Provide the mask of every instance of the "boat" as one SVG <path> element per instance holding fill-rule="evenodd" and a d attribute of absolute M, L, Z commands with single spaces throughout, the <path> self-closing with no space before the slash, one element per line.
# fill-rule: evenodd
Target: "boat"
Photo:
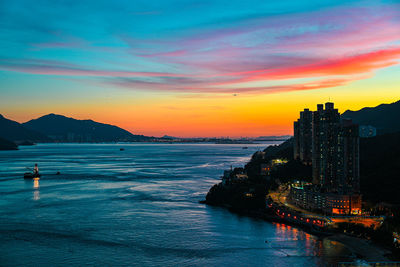
<path fill-rule="evenodd" d="M 124 148 L 120 148 L 120 151 L 124 151 L 125 149 Z"/>
<path fill-rule="evenodd" d="M 28 172 L 24 173 L 24 179 L 31 179 L 40 178 L 40 174 L 36 174 L 31 172 Z"/>
<path fill-rule="evenodd" d="M 24 173 L 24 179 L 31 179 L 40 178 L 39 170 L 37 165 L 36 163 L 34 169 L 32 169 L 27 167 L 25 168 L 29 170 L 29 172 Z"/>
<path fill-rule="evenodd" d="M 248 149 L 248 147 L 246 146 L 244 147 L 241 148 L 243 149 Z"/>

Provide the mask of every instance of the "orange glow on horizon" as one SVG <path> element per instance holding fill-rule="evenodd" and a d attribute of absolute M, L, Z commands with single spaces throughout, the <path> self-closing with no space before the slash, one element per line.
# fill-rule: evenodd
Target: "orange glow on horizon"
<path fill-rule="evenodd" d="M 59 114 L 78 119 L 91 119 L 95 121 L 118 126 L 135 134 L 142 134 L 148 136 L 160 136 L 167 135 L 181 137 L 253 137 L 271 135 L 292 135 L 293 121 L 297 119 L 300 111 L 306 108 L 315 110 L 317 104 L 332 101 L 341 113 L 348 109 L 358 110 L 364 107 L 372 107 L 384 103 L 391 103 L 400 99 L 396 81 L 386 84 L 382 90 L 375 90 L 380 82 L 372 79 L 358 81 L 341 87 L 314 90 L 294 91 L 281 93 L 258 95 L 239 94 L 235 96 L 231 94 L 201 94 L 181 95 L 167 94 L 140 99 L 135 98 L 128 92 L 122 91 L 119 95 L 115 95 L 110 101 L 100 100 L 94 97 L 91 101 L 85 100 L 72 106 L 61 102 L 56 102 L 44 105 L 39 101 L 28 104 L 22 103 L 17 107 L 11 104 L 3 108 L 8 112 L 2 113 L 5 117 L 20 122 L 24 122 L 51 113 Z"/>

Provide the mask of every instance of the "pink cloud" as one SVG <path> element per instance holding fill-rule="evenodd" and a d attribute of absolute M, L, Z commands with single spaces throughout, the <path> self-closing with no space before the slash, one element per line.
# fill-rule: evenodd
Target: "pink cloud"
<path fill-rule="evenodd" d="M 126 59 L 109 65 L 123 66 L 124 70 L 108 69 L 100 69 L 96 67 L 86 67 L 64 62 L 31 60 L 21 61 L 9 59 L 0 61 L 0 69 L 42 75 L 77 76 L 95 77 L 100 83 L 110 84 L 118 87 L 142 90 L 158 90 L 201 93 L 233 92 L 223 87 L 251 81 L 276 81 L 288 79 L 304 78 L 325 79 L 320 81 L 282 86 L 252 87 L 236 90 L 242 93 L 259 93 L 300 90 L 310 90 L 345 85 L 365 74 L 370 75 L 376 70 L 397 64 L 400 57 L 400 5 L 383 6 L 377 10 L 371 7 L 359 8 L 350 8 L 346 7 L 280 16 L 250 18 L 216 28 L 207 28 L 201 27 L 180 32 L 176 35 L 155 39 L 140 39 L 125 35 L 119 37 L 130 47 Z M 32 45 L 38 49 L 82 47 L 90 48 L 90 44 L 78 39 L 70 39 Z M 142 66 L 157 66 L 157 69 L 174 69 L 174 72 L 140 71 L 141 62 L 145 62 Z M 113 55 L 113 49 L 100 48 Z M 130 62 L 136 63 L 134 69 Z M 128 51 L 122 50 L 122 55 Z"/>
<path fill-rule="evenodd" d="M 40 60 L 23 60 L 25 61 L 17 60 L 0 60 L 0 69 L 4 70 L 22 72 L 34 74 L 49 75 L 77 76 L 122 77 L 184 77 L 187 75 L 181 74 L 172 73 L 156 72 L 138 72 L 134 71 L 112 70 L 105 70 L 89 69 L 68 63 L 52 61 Z"/>
<path fill-rule="evenodd" d="M 312 77 L 346 75 L 350 76 L 356 74 L 369 73 L 377 69 L 386 67 L 398 64 L 397 58 L 398 60 L 400 57 L 400 46 L 392 47 L 393 48 L 384 49 L 367 53 L 338 58 L 322 60 L 313 64 L 294 67 L 289 66 L 284 68 L 258 70 L 254 71 L 245 72 L 246 77 L 236 80 L 236 83 L 260 80 L 276 80 L 294 78 L 299 78 Z"/>
<path fill-rule="evenodd" d="M 380 7 L 378 11 L 372 8 L 341 8 L 318 11 L 312 13 L 251 19 L 235 26 L 236 27 L 193 31 L 189 35 L 184 35 L 175 39 L 161 40 L 159 44 L 157 40 L 150 40 L 151 45 L 157 52 L 149 53 L 154 60 L 164 64 L 177 64 L 194 72 L 221 75 L 229 75 L 229 72 L 244 72 L 273 67 L 286 64 L 286 68 L 294 63 L 311 64 L 310 59 L 327 60 L 331 58 L 343 57 L 356 53 L 363 53 L 373 50 L 381 49 L 400 41 L 400 13 L 396 12 L 400 6 L 393 5 L 389 7 Z M 174 52 L 159 52 L 160 50 L 167 49 Z M 280 63 L 277 58 L 283 59 Z M 180 46 L 179 50 L 173 49 Z"/>
<path fill-rule="evenodd" d="M 272 86 L 258 87 L 254 87 L 242 88 L 231 90 L 226 90 L 226 92 L 233 93 L 251 93 L 255 94 L 266 93 L 272 93 L 285 92 L 294 91 L 311 90 L 322 89 L 341 86 L 345 85 L 359 78 L 347 79 L 342 79 L 326 79 L 312 82 L 287 85 Z"/>
<path fill-rule="evenodd" d="M 365 76 L 354 76 L 356 77 L 348 78 L 324 79 L 311 82 L 301 83 L 296 83 L 287 85 L 269 86 L 250 87 L 230 89 L 213 87 L 209 85 L 206 87 L 199 86 L 193 87 L 185 85 L 175 86 L 172 87 L 166 83 L 148 82 L 139 81 L 126 79 L 110 80 L 109 83 L 115 86 L 128 89 L 145 90 L 154 90 L 155 87 L 160 91 L 168 91 L 186 93 L 194 93 L 196 94 L 184 95 L 180 97 L 189 98 L 210 97 L 206 94 L 220 94 L 224 95 L 229 94 L 261 94 L 308 90 L 312 90 L 342 86 L 347 84 L 353 81 L 365 78 Z"/>
<path fill-rule="evenodd" d="M 176 50 L 174 51 L 166 52 L 156 53 L 142 54 L 138 56 L 145 57 L 171 57 L 182 56 L 188 53 L 184 50 Z"/>

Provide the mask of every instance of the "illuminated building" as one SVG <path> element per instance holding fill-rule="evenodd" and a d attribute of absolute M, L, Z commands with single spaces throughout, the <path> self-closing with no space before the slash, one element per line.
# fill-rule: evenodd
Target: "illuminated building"
<path fill-rule="evenodd" d="M 271 170 L 271 166 L 270 168 L 269 164 L 263 163 L 261 164 L 260 165 L 260 175 L 265 176 L 267 176 L 268 175 L 270 170 Z"/>
<path fill-rule="evenodd" d="M 329 191 L 334 190 L 337 179 L 337 174 L 336 169 L 339 158 L 338 151 L 338 139 L 340 120 L 340 115 L 337 109 L 334 109 L 334 104 L 329 102 L 325 104 L 325 110 L 322 104 L 317 105 L 317 111 L 313 111 L 312 128 L 312 157 L 313 179 L 313 184 L 319 184 Z"/>
<path fill-rule="evenodd" d="M 313 155 L 313 183 L 321 186 L 322 191 L 341 194 L 359 194 L 359 125 L 353 124 L 351 120 L 345 119 L 340 120 L 340 113 L 334 108 L 334 104 L 327 102 L 324 110 L 322 105 L 318 105 L 318 110 L 313 113 L 313 139 L 312 137 L 313 149 L 312 151 Z"/>
<path fill-rule="evenodd" d="M 312 112 L 312 133 L 311 137 L 312 157 L 313 184 L 299 187 L 295 185 L 291 185 L 290 196 L 290 200 L 296 205 L 309 210 L 317 210 L 323 212 L 335 214 L 359 214 L 361 210 L 360 179 L 359 168 L 359 139 L 360 133 L 359 126 L 350 120 L 340 118 L 340 113 L 334 107 L 333 103 L 327 102 L 324 107 L 322 104 L 317 105 L 317 111 Z M 305 116 L 311 111 L 305 110 L 301 114 L 300 118 L 294 125 L 296 129 L 299 141 L 296 144 L 296 137 L 294 146 L 301 160 L 301 132 L 305 130 L 300 125 L 306 121 Z"/>
<path fill-rule="evenodd" d="M 361 195 L 357 194 L 341 194 L 322 192 L 321 191 L 318 186 L 312 185 L 308 185 L 303 187 L 293 186 L 292 184 L 290 191 L 290 201 L 297 206 L 305 209 L 320 212 L 331 214 L 361 214 Z"/>
<path fill-rule="evenodd" d="M 339 133 L 338 140 L 338 156 L 339 154 L 337 169 L 337 179 L 335 186 L 335 191 L 342 194 L 360 194 L 360 181 L 359 158 L 359 127 L 357 124 L 353 124 L 351 120 L 343 119 Z"/>
<path fill-rule="evenodd" d="M 282 165 L 286 164 L 288 161 L 287 159 L 279 158 L 275 159 L 273 159 L 268 162 L 269 163 L 264 163 L 260 164 L 260 175 L 264 176 L 268 176 L 270 173 L 270 171 L 279 166 Z"/>

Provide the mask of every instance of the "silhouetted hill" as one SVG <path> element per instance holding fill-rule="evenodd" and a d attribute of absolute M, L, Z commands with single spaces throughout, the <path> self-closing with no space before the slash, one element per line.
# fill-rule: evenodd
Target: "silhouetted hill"
<path fill-rule="evenodd" d="M 16 144 L 15 143 L 2 138 L 0 138 L 0 150 L 17 150 L 18 148 Z"/>
<path fill-rule="evenodd" d="M 400 180 L 399 176 L 400 170 L 400 132 L 399 132 L 377 136 L 373 138 L 360 139 L 360 171 L 361 191 L 365 200 L 369 200 L 373 202 L 379 202 L 383 201 L 395 204 L 400 205 L 400 199 L 398 195 L 398 191 L 400 187 Z"/>
<path fill-rule="evenodd" d="M 293 137 L 278 145 L 274 145 L 270 146 L 265 149 L 264 148 L 265 155 L 266 153 L 265 159 L 269 161 L 270 160 L 276 158 L 284 158 L 292 161 L 294 153 L 293 150 L 294 143 L 294 139 Z"/>
<path fill-rule="evenodd" d="M 342 114 L 342 118 L 352 118 L 353 122 L 357 123 L 361 125 L 371 125 L 377 128 L 377 135 L 394 132 L 400 131 L 400 119 L 399 121 L 400 113 L 400 101 L 397 102 L 389 104 L 382 104 L 378 106 L 374 107 L 367 107 L 357 111 L 352 111 L 348 110 Z"/>
<path fill-rule="evenodd" d="M 51 141 L 51 139 L 45 135 L 39 132 L 29 129 L 28 129 L 19 123 L 5 118 L 1 115 L 0 116 L 0 137 L 6 139 L 6 140 L 17 141 L 23 141 L 42 142 L 46 142 Z"/>
<path fill-rule="evenodd" d="M 33 130 L 42 132 L 58 142 L 107 142 L 130 141 L 145 141 L 151 138 L 141 135 L 134 135 L 127 131 L 116 126 L 96 122 L 92 120 L 79 120 L 55 114 L 48 114 L 37 119 L 31 120 L 22 124 L 26 127 Z"/>

